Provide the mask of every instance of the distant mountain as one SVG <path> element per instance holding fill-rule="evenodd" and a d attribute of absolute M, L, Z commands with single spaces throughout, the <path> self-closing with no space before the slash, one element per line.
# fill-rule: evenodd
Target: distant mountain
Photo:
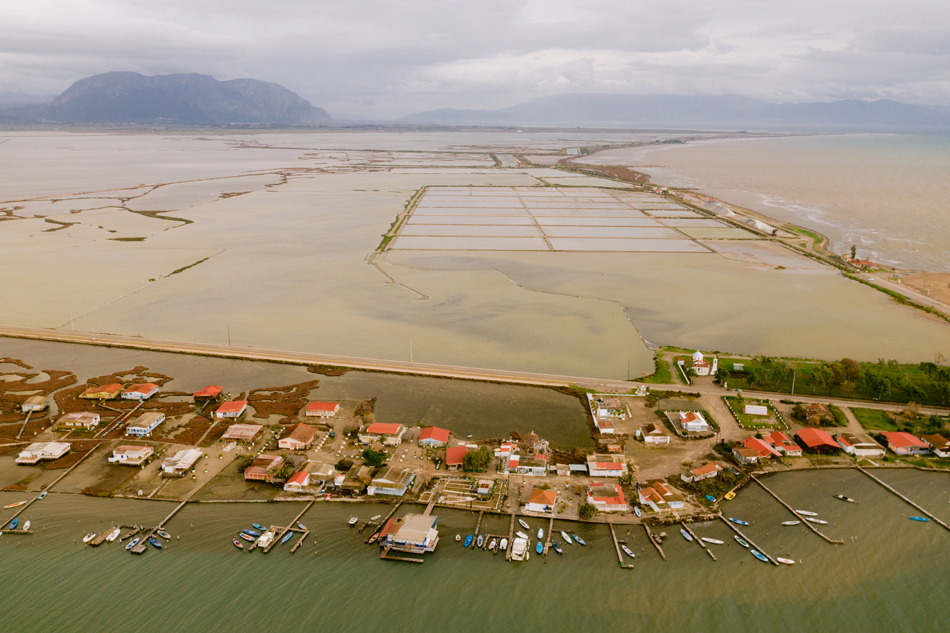
<path fill-rule="evenodd" d="M 16 116 L 24 122 L 82 124 L 241 124 L 264 125 L 313 126 L 329 124 L 333 121 L 323 109 L 315 107 L 295 93 L 277 84 L 253 79 L 237 79 L 221 82 L 208 75 L 182 74 L 147 76 L 132 72 L 110 72 L 79 80 L 51 102 L 22 108 L 16 111 Z"/>
<path fill-rule="evenodd" d="M 414 114 L 403 118 L 402 122 L 489 125 L 625 126 L 652 127 L 684 127 L 710 129 L 787 129 L 832 131 L 935 130 L 950 130 L 950 112 L 887 100 L 868 101 L 848 100 L 826 103 L 788 103 L 776 104 L 738 96 L 616 95 L 606 94 L 566 94 L 538 98 L 499 110 L 470 110 L 442 109 Z"/>

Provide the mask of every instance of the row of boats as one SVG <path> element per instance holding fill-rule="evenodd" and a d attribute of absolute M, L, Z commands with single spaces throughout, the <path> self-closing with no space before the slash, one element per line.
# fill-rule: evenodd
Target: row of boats
<path fill-rule="evenodd" d="M 113 542 L 120 536 L 120 527 L 115 527 L 108 532 L 101 535 L 93 532 L 86 534 L 83 538 L 83 543 L 95 546 L 103 542 Z M 152 536 L 134 538 L 124 548 L 135 553 L 141 553 L 134 549 L 138 544 L 147 542 L 157 549 L 163 549 L 164 545 L 161 540 Z M 172 537 L 164 530 L 160 529 L 153 533 L 168 541 Z M 124 536 L 121 540 L 128 538 L 138 530 L 138 529 Z M 97 536 L 100 537 L 97 541 Z"/>
<path fill-rule="evenodd" d="M 527 533 L 517 530 L 512 545 L 512 560 L 524 560 L 530 557 L 528 550 L 531 538 Z M 504 537 L 500 539 L 494 538 L 487 542 L 487 549 L 492 552 L 507 551 L 509 543 L 508 538 Z M 481 549 L 486 545 L 486 538 L 481 534 L 477 538 L 469 534 L 465 539 L 463 545 L 466 549 L 473 546 Z M 577 544 L 582 546 L 586 546 L 586 541 L 576 534 L 572 535 L 562 530 L 559 534 L 567 545 Z M 545 533 L 543 528 L 539 528 L 536 534 L 538 540 L 534 548 L 536 553 L 540 555 L 544 550 L 543 538 Z M 550 543 L 552 549 L 563 556 L 564 550 L 558 542 L 552 539 Z M 530 525 L 523 519 L 518 519 L 520 526 L 526 530 L 531 531 Z M 462 535 L 456 535 L 456 542 L 462 542 Z"/>
<path fill-rule="evenodd" d="M 241 541 L 242 540 L 253 544 L 257 547 L 266 548 L 271 545 L 277 536 L 277 532 L 268 530 L 266 527 L 258 523 L 252 523 L 253 529 L 242 529 L 236 537 L 232 537 L 232 543 L 237 548 L 243 550 L 245 546 Z M 288 542 L 292 537 L 294 532 L 288 529 L 279 542 L 282 544 Z M 297 527 L 301 530 L 307 531 L 306 526 L 298 522 Z"/>
<path fill-rule="evenodd" d="M 23 500 L 3 506 L 3 509 L 10 509 L 22 506 L 30 502 L 28 500 Z M 7 526 L 7 529 L 12 530 L 16 530 L 19 523 L 19 518 L 13 518 Z M 34 500 L 40 500 L 46 497 L 48 493 L 47 491 L 42 491 Z M 23 525 L 22 530 L 26 531 L 30 529 L 31 523 L 28 519 Z M 0 522 L 0 526 L 4 525 Z"/>

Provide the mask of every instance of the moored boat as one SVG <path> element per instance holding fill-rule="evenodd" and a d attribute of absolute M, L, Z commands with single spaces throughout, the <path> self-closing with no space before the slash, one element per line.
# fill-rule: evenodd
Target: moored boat
<path fill-rule="evenodd" d="M 788 565 L 792 565 L 795 564 L 795 561 L 791 559 L 778 557 L 775 559 L 780 563 Z"/>
<path fill-rule="evenodd" d="M 18 518 L 14 518 L 11 522 L 10 520 L 9 526 L 11 530 L 16 529 L 17 526 L 19 522 Z M 93 534 L 94 538 L 95 534 Z"/>
<path fill-rule="evenodd" d="M 372 517 L 371 517 L 370 521 L 375 521 L 381 518 L 381 515 L 376 515 Z"/>
<path fill-rule="evenodd" d="M 518 523 L 526 530 L 530 530 L 530 526 L 527 523 L 527 522 L 522 519 L 518 518 Z"/>
<path fill-rule="evenodd" d="M 116 527 L 109 534 L 106 538 L 106 541 L 111 542 L 113 541 L 119 536 L 120 532 L 120 528 Z"/>
<path fill-rule="evenodd" d="M 480 548 L 483 546 L 484 542 L 484 536 L 480 534 L 477 538 L 476 543 L 476 547 Z"/>
<path fill-rule="evenodd" d="M 31 525 L 31 521 L 27 520 L 24 525 L 23 524 L 22 530 L 27 531 L 30 529 Z"/>
<path fill-rule="evenodd" d="M 565 531 L 561 531 L 561 535 L 564 541 L 569 545 L 573 544 L 573 542 L 569 534 L 568 535 Z"/>
<path fill-rule="evenodd" d="M 43 499 L 48 495 L 48 491 L 44 491 L 40 493 L 37 498 L 39 500 Z"/>
<path fill-rule="evenodd" d="M 575 534 L 574 533 L 573 538 L 579 545 L 586 546 L 586 541 L 585 541 L 579 536 Z"/>
<path fill-rule="evenodd" d="M 730 521 L 734 523 L 739 525 L 748 526 L 749 524 L 748 522 L 738 519 L 730 517 L 729 520 Z"/>
<path fill-rule="evenodd" d="M 747 542 L 739 536 L 735 535 L 734 537 L 737 542 L 743 547 L 748 549 L 750 546 L 748 542 Z"/>
<path fill-rule="evenodd" d="M 621 548 L 624 552 L 626 554 L 631 558 L 635 558 L 635 554 L 634 553 L 629 547 L 625 545 L 621 545 Z"/>
<path fill-rule="evenodd" d="M 245 529 L 241 532 L 249 536 L 254 537 L 259 537 L 261 533 L 254 530 L 249 529 Z"/>
<path fill-rule="evenodd" d="M 297 524 L 297 525 L 299 529 L 303 530 L 307 530 L 306 526 L 304 524 L 300 523 Z"/>
<path fill-rule="evenodd" d="M 153 537 L 149 537 L 148 541 L 151 545 L 158 549 L 162 549 L 163 548 L 163 544 L 157 539 Z"/>
<path fill-rule="evenodd" d="M 642 517 L 642 513 L 639 507 L 638 506 L 634 506 L 634 512 L 638 518 Z"/>
<path fill-rule="evenodd" d="M 559 544 L 555 541 L 551 541 L 551 547 L 559 554 L 563 554 L 563 550 Z"/>
<path fill-rule="evenodd" d="M 464 547 L 468 549 L 471 545 L 473 540 L 473 536 L 472 535 L 468 535 L 465 539 L 464 543 Z"/>
<path fill-rule="evenodd" d="M 539 541 L 536 545 L 536 551 L 539 555 L 543 553 L 543 544 Z"/>
<path fill-rule="evenodd" d="M 543 539 L 544 537 L 544 532 L 543 528 L 539 528 L 537 535 L 538 539 Z"/>
<path fill-rule="evenodd" d="M 857 501 L 851 498 L 844 495 L 838 494 L 834 494 L 833 496 L 838 499 L 849 503 L 857 503 Z"/>
<path fill-rule="evenodd" d="M 256 529 L 261 531 L 262 532 L 266 531 L 266 527 L 260 524 L 256 523 L 252 523 L 252 526 Z"/>
<path fill-rule="evenodd" d="M 126 545 L 126 550 L 130 550 L 139 543 L 140 539 L 136 538 Z"/>
<path fill-rule="evenodd" d="M 694 539 L 693 536 L 686 531 L 686 530 L 682 528 L 681 527 L 680 532 L 684 539 L 691 542 L 695 540 Z"/>
<path fill-rule="evenodd" d="M 791 520 L 789 521 L 785 521 L 781 523 L 784 526 L 791 526 L 798 525 L 802 522 L 801 521 L 795 520 Z"/>
<path fill-rule="evenodd" d="M 759 560 L 763 562 L 769 562 L 768 558 L 766 556 L 754 549 L 752 549 L 751 554 L 757 558 Z"/>
<path fill-rule="evenodd" d="M 818 513 L 813 512 L 809 511 L 796 510 L 796 513 L 803 516 L 809 516 L 814 517 L 818 516 Z"/>
<path fill-rule="evenodd" d="M 257 541 L 257 546 L 261 548 L 266 548 L 271 545 L 275 537 L 274 532 L 266 531 Z"/>
<path fill-rule="evenodd" d="M 503 550 L 507 551 L 508 545 L 508 539 L 503 537 L 499 544 L 499 550 Z"/>
<path fill-rule="evenodd" d="M 460 542 L 462 539 L 461 535 L 457 534 L 455 538 L 456 543 L 457 542 Z"/>
<path fill-rule="evenodd" d="M 244 545 L 236 538 L 232 537 L 232 541 L 233 545 L 239 549 L 243 549 Z"/>
<path fill-rule="evenodd" d="M 707 500 L 713 503 L 717 502 L 716 498 L 711 495 L 708 495 L 707 493 L 706 498 Z"/>
<path fill-rule="evenodd" d="M 705 537 L 701 537 L 702 541 L 707 543 L 720 545 L 724 544 L 724 542 L 720 540 L 712 538 Z"/>
<path fill-rule="evenodd" d="M 251 536 L 248 535 L 243 532 L 237 535 L 242 539 L 249 542 L 254 542 L 255 539 Z"/>
<path fill-rule="evenodd" d="M 498 540 L 494 537 L 490 542 L 488 546 L 488 550 L 493 552 L 497 552 Z"/>
<path fill-rule="evenodd" d="M 359 517 L 353 516 L 347 521 L 348 525 L 352 527 L 353 526 L 357 523 Z"/>
<path fill-rule="evenodd" d="M 27 503 L 27 499 L 26 500 L 17 502 L 4 506 L 4 509 L 8 509 L 18 507 Z"/>
<path fill-rule="evenodd" d="M 294 533 L 291 531 L 287 531 L 286 533 L 281 540 L 281 544 L 288 542 L 292 537 Z"/>
<path fill-rule="evenodd" d="M 731 500 L 736 497 L 736 493 L 731 491 L 727 493 L 722 497 L 726 500 Z"/>
<path fill-rule="evenodd" d="M 804 517 L 805 520 L 811 523 L 824 525 L 828 524 L 828 522 L 824 520 L 819 519 L 810 517 Z"/>
<path fill-rule="evenodd" d="M 520 531 L 516 531 L 516 536 L 523 539 L 529 539 L 528 535 L 525 533 Z"/>
<path fill-rule="evenodd" d="M 928 522 L 931 520 L 928 518 L 916 516 L 910 516 L 909 519 L 912 520 L 920 522 Z"/>
<path fill-rule="evenodd" d="M 170 534 L 163 530 L 157 530 L 156 533 L 159 536 L 167 540 L 170 539 Z"/>

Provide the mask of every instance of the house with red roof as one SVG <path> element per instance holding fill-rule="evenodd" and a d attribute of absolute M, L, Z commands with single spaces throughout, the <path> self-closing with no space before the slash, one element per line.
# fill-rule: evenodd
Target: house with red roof
<path fill-rule="evenodd" d="M 121 399 L 136 400 L 145 400 L 158 392 L 159 386 L 152 383 L 143 383 L 134 385 L 124 390 L 121 395 Z"/>
<path fill-rule="evenodd" d="M 888 449 L 897 455 L 925 455 L 930 453 L 930 445 L 910 433 L 904 432 L 882 432 L 880 435 L 883 439 Z"/>
<path fill-rule="evenodd" d="M 606 512 L 626 512 L 628 508 L 621 486 L 619 484 L 610 482 L 592 482 L 588 485 L 587 496 L 587 502 L 595 506 L 599 511 Z"/>
<path fill-rule="evenodd" d="M 588 474 L 592 477 L 620 477 L 627 473 L 627 464 L 611 455 L 601 455 L 595 454 L 588 456 L 587 461 Z"/>
<path fill-rule="evenodd" d="M 405 433 L 406 429 L 404 425 L 396 423 L 386 423 L 374 422 L 360 432 L 359 437 L 362 444 L 370 444 L 380 441 L 383 445 L 396 446 L 400 444 Z"/>
<path fill-rule="evenodd" d="M 790 457 L 798 457 L 802 455 L 802 450 L 800 446 L 792 441 L 788 436 L 780 431 L 776 431 L 763 437 L 763 441 L 773 446 L 778 452 Z"/>
<path fill-rule="evenodd" d="M 764 459 L 776 457 L 781 457 L 781 454 L 769 443 L 761 439 L 753 437 L 748 437 L 743 442 L 743 446 L 756 451 L 758 455 L 759 459 Z"/>
<path fill-rule="evenodd" d="M 742 465 L 749 465 L 757 463 L 759 458 L 758 451 L 744 446 L 735 446 L 732 451 L 732 455 L 737 462 Z"/>
<path fill-rule="evenodd" d="M 654 488 L 650 486 L 638 488 L 638 501 L 640 505 L 648 507 L 655 512 L 659 512 L 668 508 L 666 502 Z"/>
<path fill-rule="evenodd" d="M 795 433 L 799 442 L 807 449 L 815 451 L 835 451 L 840 450 L 840 446 L 832 438 L 826 431 L 816 428 L 803 428 Z"/>
<path fill-rule="evenodd" d="M 209 385 L 198 391 L 193 394 L 193 398 L 197 401 L 202 400 L 216 399 L 221 393 L 223 389 L 221 386 L 213 385 Z"/>
<path fill-rule="evenodd" d="M 310 417 L 320 417 L 327 418 L 332 417 L 338 413 L 339 409 L 339 402 L 309 402 L 305 408 L 305 416 Z"/>
<path fill-rule="evenodd" d="M 426 427 L 420 434 L 418 444 L 423 447 L 435 448 L 445 446 L 448 442 L 451 431 L 437 427 Z"/>
<path fill-rule="evenodd" d="M 594 423 L 599 433 L 604 434 L 615 434 L 615 428 L 614 424 L 609 418 L 604 418 L 594 417 Z"/>
<path fill-rule="evenodd" d="M 78 398 L 85 399 L 108 400 L 114 399 L 120 395 L 123 390 L 123 385 L 116 383 L 102 386 L 95 386 L 83 392 Z"/>
<path fill-rule="evenodd" d="M 305 470 L 300 470 L 292 475 L 285 483 L 284 488 L 283 486 L 284 491 L 299 493 L 304 492 L 309 488 L 310 482 L 310 473 Z"/>
<path fill-rule="evenodd" d="M 467 446 L 461 445 L 460 446 L 450 447 L 446 449 L 446 465 L 449 470 L 460 470 L 463 466 L 463 459 L 468 450 Z"/>
<path fill-rule="evenodd" d="M 683 431 L 691 432 L 704 433 L 709 432 L 710 428 L 702 413 L 694 411 L 683 411 L 678 413 L 680 426 Z"/>
<path fill-rule="evenodd" d="M 278 440 L 278 445 L 280 449 L 297 450 L 306 450 L 311 446 L 316 438 L 318 432 L 316 428 L 303 423 L 299 423 L 290 429 L 290 431 L 287 436 Z"/>
<path fill-rule="evenodd" d="M 221 419 L 233 419 L 241 417 L 245 413 L 248 404 L 247 401 L 228 401 L 221 404 L 215 411 L 215 417 Z"/>
<path fill-rule="evenodd" d="M 681 474 L 681 479 L 687 483 L 700 481 L 706 479 L 717 477 L 723 469 L 720 464 L 714 462 L 690 470 L 686 473 Z"/>
<path fill-rule="evenodd" d="M 553 513 L 558 495 L 558 491 L 553 488 L 547 488 L 535 487 L 530 494 L 528 503 L 525 506 L 525 510 L 530 512 L 549 513 Z"/>

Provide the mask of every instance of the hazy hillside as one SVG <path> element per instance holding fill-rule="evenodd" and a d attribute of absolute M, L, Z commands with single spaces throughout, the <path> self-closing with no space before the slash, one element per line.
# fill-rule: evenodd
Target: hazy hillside
<path fill-rule="evenodd" d="M 441 109 L 405 116 L 402 121 L 415 123 L 549 125 L 577 126 L 581 125 L 708 128 L 717 129 L 739 129 L 747 127 L 758 129 L 873 130 L 927 130 L 950 129 L 950 114 L 926 107 L 885 100 L 869 101 L 847 100 L 828 103 L 774 104 L 738 96 L 614 95 L 573 94 L 543 97 L 498 110 L 471 110 Z"/>
<path fill-rule="evenodd" d="M 238 79 L 221 82 L 208 75 L 182 74 L 147 76 L 130 72 L 110 72 L 79 80 L 51 102 L 22 108 L 15 113 L 20 120 L 45 123 L 94 124 L 149 124 L 162 123 L 185 124 L 226 124 L 231 123 L 273 125 L 313 126 L 331 123 L 332 119 L 323 109 L 315 107 L 295 93 L 277 84 L 253 79 Z"/>

